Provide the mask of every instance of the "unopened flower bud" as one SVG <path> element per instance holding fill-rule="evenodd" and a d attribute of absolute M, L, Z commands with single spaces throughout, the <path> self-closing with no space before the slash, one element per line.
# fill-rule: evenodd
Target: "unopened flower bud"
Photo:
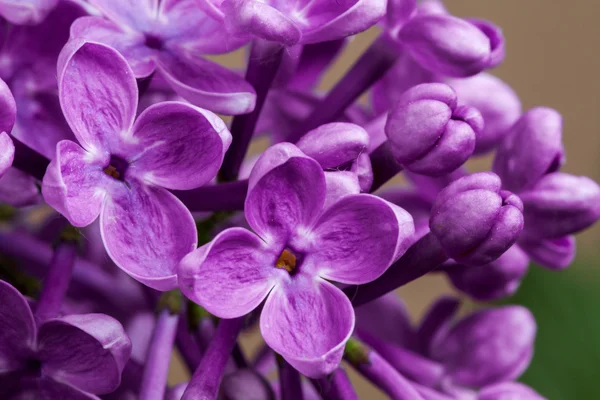
<path fill-rule="evenodd" d="M 471 155 L 475 147 L 476 136 L 483 127 L 483 120 L 480 113 L 472 107 L 464 106 L 457 106 L 457 98 L 455 92 L 447 85 L 439 83 L 431 83 L 418 85 L 406 91 L 401 97 L 399 102 L 390 112 L 385 128 L 386 134 L 392 146 L 392 151 L 396 161 L 409 171 L 426 175 L 435 176 L 449 173 L 461 166 Z"/>
<path fill-rule="evenodd" d="M 557 171 L 564 162 L 564 149 L 562 143 L 562 117 L 558 112 L 552 109 L 543 107 L 536 107 L 523 114 L 519 120 L 511 127 L 506 137 L 498 149 L 494 160 L 493 171 L 497 173 L 502 180 L 504 188 L 518 193 L 535 185 L 545 174 Z"/>
<path fill-rule="evenodd" d="M 508 380 L 516 379 L 527 367 L 531 359 L 536 332 L 536 325 L 533 315 L 526 308 L 519 306 L 506 306 L 501 308 L 479 311 L 458 322 L 445 336 L 437 339 L 432 347 L 432 356 L 446 365 L 447 371 L 453 382 L 462 386 L 481 387 Z"/>
<path fill-rule="evenodd" d="M 398 37 L 401 43 L 419 63 L 429 70 L 446 76 L 465 77 L 474 75 L 488 68 L 496 66 L 502 61 L 504 53 L 504 41 L 500 29 L 486 21 L 479 20 L 469 21 L 448 15 L 437 14 L 420 14 L 409 20 L 399 32 Z"/>
<path fill-rule="evenodd" d="M 492 173 L 475 173 L 459 179 L 453 182 L 440 192 L 433 206 L 430 221 L 430 229 L 439 241 L 447 255 L 463 265 L 481 265 L 486 264 L 496 259 L 515 243 L 523 227 L 522 202 L 517 196 L 507 191 L 500 190 L 501 182 L 498 176 Z"/>
<path fill-rule="evenodd" d="M 520 194 L 524 205 L 524 215 L 526 223 L 525 234 L 538 238 L 557 238 L 578 232 L 590 226 L 597 221 L 600 216 L 600 188 L 597 183 L 586 177 L 557 172 L 546 175 L 534 186 L 529 190 Z"/>
<path fill-rule="evenodd" d="M 575 258 L 576 246 L 575 238 L 571 235 L 552 239 L 539 239 L 527 237 L 521 237 L 518 242 L 519 247 L 523 249 L 532 260 L 532 261 L 541 266 L 553 270 L 561 270 L 569 266 Z"/>
<path fill-rule="evenodd" d="M 528 386 L 518 382 L 502 382 L 497 384 L 491 385 L 484 388 L 478 394 L 477 400 L 505 400 L 509 399 L 528 400 L 545 400 L 545 398 L 540 395 Z"/>

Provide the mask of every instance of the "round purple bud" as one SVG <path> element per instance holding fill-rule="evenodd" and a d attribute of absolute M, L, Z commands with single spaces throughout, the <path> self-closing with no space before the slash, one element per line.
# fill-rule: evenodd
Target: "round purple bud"
<path fill-rule="evenodd" d="M 448 85 L 440 83 L 428 83 L 415 86 L 403 93 L 395 107 L 391 110 L 385 127 L 385 131 L 391 145 L 393 154 L 397 162 L 409 171 L 430 176 L 438 176 L 452 172 L 463 164 L 473 152 L 475 147 L 476 137 L 483 127 L 483 119 L 480 113 L 472 107 L 464 106 L 457 106 L 457 95 Z"/>
<path fill-rule="evenodd" d="M 521 114 L 521 104 L 519 98 L 511 87 L 497 77 L 487 73 L 482 73 L 472 77 L 461 79 L 451 79 L 446 82 L 456 91 L 460 104 L 467 104 L 476 108 L 481 114 L 485 123 L 484 127 L 476 139 L 475 154 L 482 154 L 490 151 L 499 145 L 513 124 L 517 121 Z"/>
<path fill-rule="evenodd" d="M 442 75 L 457 77 L 465 77 L 474 75 L 486 69 L 496 66 L 502 61 L 504 54 L 504 40 L 500 29 L 487 21 L 479 20 L 469 21 L 448 15 L 442 14 L 419 14 L 408 21 L 398 34 L 398 39 L 406 49 L 423 67 Z"/>
<path fill-rule="evenodd" d="M 524 215 L 526 223 L 525 235 L 545 239 L 563 237 L 580 231 L 594 224 L 600 216 L 600 188 L 597 183 L 587 177 L 570 175 L 565 173 L 556 172 L 546 175 L 534 186 L 529 190 L 520 194 L 524 205 Z"/>
<path fill-rule="evenodd" d="M 508 297 L 514 294 L 520 285 L 528 269 L 529 259 L 527 255 L 516 245 L 511 247 L 497 259 L 488 264 L 481 266 L 468 266 L 460 264 L 451 265 L 446 268 L 446 272 L 453 285 L 459 290 L 474 299 L 480 301 L 490 301 Z"/>
<path fill-rule="evenodd" d="M 491 262 L 496 259 L 514 244 L 523 228 L 523 206 L 519 197 L 507 191 L 500 190 L 501 182 L 498 176 L 489 172 L 484 172 L 468 175 L 453 182 L 440 192 L 433 206 L 429 223 L 431 232 L 439 241 L 448 256 L 461 264 L 470 265 L 483 265 Z"/>
<path fill-rule="evenodd" d="M 431 352 L 433 357 L 443 363 L 453 382 L 462 386 L 481 387 L 508 380 L 513 380 L 520 376 L 530 363 L 533 353 L 533 348 L 536 332 L 536 325 L 533 315 L 526 308 L 519 306 L 506 306 L 499 308 L 479 311 L 458 322 L 446 335 L 436 339 L 432 346 Z"/>
<path fill-rule="evenodd" d="M 543 107 L 536 107 L 523 114 L 511 128 L 504 140 L 498 148 L 494 162 L 493 169 L 501 178 L 505 188 L 518 193 L 535 185 L 545 174 L 557 171 L 562 165 L 565 159 L 562 141 L 562 117 L 558 112 L 552 109 Z"/>
<path fill-rule="evenodd" d="M 566 268 L 574 261 L 576 250 L 576 246 L 575 237 L 571 235 L 552 239 L 539 239 L 523 236 L 518 241 L 518 246 L 525 251 L 532 261 L 541 266 L 553 270 L 561 270 Z"/>
<path fill-rule="evenodd" d="M 529 387 L 519 382 L 502 382 L 497 384 L 491 385 L 484 388 L 478 394 L 477 400 L 505 400 L 509 399 L 528 400 L 547 400 Z"/>

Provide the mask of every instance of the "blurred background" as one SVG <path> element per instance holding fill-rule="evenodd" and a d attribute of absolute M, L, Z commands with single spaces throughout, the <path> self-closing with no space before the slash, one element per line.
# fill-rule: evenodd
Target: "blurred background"
<path fill-rule="evenodd" d="M 600 182 L 600 81 L 597 77 L 600 70 L 600 56 L 598 52 L 600 3 L 590 0 L 572 2 L 541 0 L 506 0 L 502 1 L 480 0 L 448 0 L 444 3 L 453 15 L 489 19 L 504 29 L 507 53 L 505 63 L 492 72 L 513 87 L 520 97 L 525 110 L 540 105 L 554 108 L 562 113 L 564 120 L 563 138 L 567 155 L 566 172 L 588 176 Z M 600 225 L 593 228 L 578 236 L 578 255 L 575 263 L 566 271 L 554 272 L 532 267 L 516 296 L 505 302 L 525 304 L 535 314 L 539 328 L 534 360 L 522 380 L 550 399 L 600 399 L 600 390 L 595 380 L 600 362 L 600 319 L 595 315 L 600 305 L 600 274 L 596 265 L 600 255 Z M 399 291 L 407 304 L 414 319 L 418 320 L 423 311 L 439 294 L 453 292 L 443 276 L 422 278 Z M 325 76 L 320 88 L 327 91 L 350 67 L 378 34 L 375 28 L 356 37 Z M 384 395 L 358 376 L 351 374 L 361 399 L 386 399 Z M 239 51 L 216 59 L 231 67 L 244 68 L 245 52 Z M 174 384 L 189 379 L 175 356 L 171 370 L 170 383 Z M 247 333 L 242 346 L 250 353 L 256 350 L 256 334 Z M 492 159 L 488 157 L 470 164 L 472 170 L 488 170 Z M 465 309 L 478 306 L 465 300 Z"/>

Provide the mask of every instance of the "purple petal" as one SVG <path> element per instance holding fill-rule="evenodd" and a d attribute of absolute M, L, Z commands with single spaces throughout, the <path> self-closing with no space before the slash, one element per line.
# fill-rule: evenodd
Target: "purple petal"
<path fill-rule="evenodd" d="M 23 366 L 28 350 L 33 348 L 36 334 L 36 327 L 34 318 L 26 299 L 12 286 L 0 279 L 0 373 L 7 372 L 18 369 Z"/>
<path fill-rule="evenodd" d="M 278 255 L 268 251 L 265 244 L 259 237 L 243 228 L 231 228 L 222 232 L 212 241 L 184 257 L 180 264 L 178 273 L 181 290 L 188 298 L 201 305 L 210 312 L 222 318 L 234 318 L 244 315 L 256 308 L 263 300 L 276 283 L 278 272 L 275 266 Z"/>
<path fill-rule="evenodd" d="M 254 109 L 256 98 L 254 88 L 238 74 L 220 65 L 195 55 L 182 55 L 185 53 L 175 53 L 162 51 L 160 55 L 159 62 L 159 67 L 164 74 L 165 78 L 179 95 L 196 105 L 218 113 L 233 115 L 249 113 Z"/>
<path fill-rule="evenodd" d="M 9 88 L 5 82 L 0 78 L 0 132 L 5 132 L 10 133 L 15 123 L 16 117 L 16 105 L 15 100 Z"/>
<path fill-rule="evenodd" d="M 224 154 L 231 141 L 231 136 L 225 124 L 219 117 L 212 113 L 181 102 L 163 102 L 147 108 L 136 120 L 131 137 L 140 150 L 140 154 L 134 156 L 128 174 L 148 183 L 172 189 L 181 190 L 192 189 L 203 185 L 215 177 L 222 162 Z"/>
<path fill-rule="evenodd" d="M 22 207 L 38 203 L 41 199 L 37 185 L 37 180 L 30 175 L 15 168 L 9 168 L 1 178 L 0 176 L 0 202 L 6 203 L 15 207 Z"/>
<path fill-rule="evenodd" d="M 245 216 L 250 226 L 266 241 L 284 240 L 298 230 L 309 227 L 321 211 L 325 201 L 326 191 L 325 178 L 321 167 L 317 162 L 303 154 L 297 147 L 289 143 L 282 143 L 271 147 L 264 152 L 257 162 L 250 175 L 248 193 L 245 203 Z"/>
<path fill-rule="evenodd" d="M 339 0 L 334 2 L 328 1 L 315 1 L 305 0 L 300 2 L 300 18 L 306 26 L 302 31 L 301 43 L 314 43 L 340 39 L 363 31 L 369 28 L 378 22 L 386 13 L 386 2 L 377 0 Z"/>
<path fill-rule="evenodd" d="M 353 194 L 357 194 L 361 192 L 361 188 L 357 176 L 351 172 L 345 171 L 329 171 L 325 173 L 327 189 L 326 199 L 324 205 L 324 209 L 326 209 L 346 196 Z"/>
<path fill-rule="evenodd" d="M 35 24 L 40 23 L 57 4 L 59 0 L 3 0 L 0 4 L 0 15 L 12 23 L 17 25 L 28 24 Z"/>
<path fill-rule="evenodd" d="M 535 263 L 552 270 L 561 270 L 569 266 L 575 258 L 576 248 L 575 236 L 565 236 L 560 238 L 543 240 L 525 237 L 517 243 Z"/>
<path fill-rule="evenodd" d="M 323 278 L 349 284 L 363 284 L 378 278 L 396 258 L 403 254 L 412 242 L 414 231 L 413 219 L 406 211 L 376 196 L 365 194 L 358 194 L 345 197 L 326 211 L 319 219 L 312 231 L 315 249 L 306 257 L 315 265 L 317 273 Z"/>
<path fill-rule="evenodd" d="M 173 194 L 162 188 L 146 186 L 132 179 L 128 187 L 123 186 L 117 190 L 112 190 L 105 202 L 101 212 L 101 234 L 108 254 L 115 263 L 130 276 L 148 286 L 161 291 L 174 289 L 177 285 L 176 271 L 179 261 L 197 246 L 197 235 L 194 221 L 189 211 Z"/>
<path fill-rule="evenodd" d="M 76 137 L 83 147 L 90 151 L 106 150 L 114 152 L 118 152 L 126 141 L 136 115 L 138 93 L 136 81 L 125 59 L 115 50 L 105 45 L 76 39 L 68 43 L 60 54 L 58 64 L 58 75 L 59 95 L 63 111 L 68 122 Z"/>
<path fill-rule="evenodd" d="M 303 374 L 312 378 L 318 378 L 330 373 L 339 365 L 343 354 L 344 346 L 354 328 L 354 313 L 350 302 L 343 292 L 327 281 L 297 273 L 290 281 L 277 286 L 272 290 L 264 306 L 260 320 L 260 329 L 265 340 L 272 349 L 283 356 L 291 365 Z"/>
<path fill-rule="evenodd" d="M 392 36 L 394 36 L 394 32 L 398 29 L 409 19 L 416 9 L 416 0 L 388 0 L 387 6 L 387 10 L 385 18 L 383 21 L 383 25 L 385 26 L 386 30 L 391 32 Z"/>
<path fill-rule="evenodd" d="M 13 143 L 11 139 L 8 134 L 4 132 L 0 132 L 0 177 L 2 177 L 7 170 L 11 167 L 14 157 L 15 148 Z"/>
<path fill-rule="evenodd" d="M 21 387 L 19 391 L 11 400 L 29 400 L 33 399 L 40 400 L 54 400 L 58 399 L 79 400 L 100 400 L 97 396 L 78 390 L 78 389 L 67 384 L 62 383 L 48 377 L 42 377 L 40 378 L 24 378 L 19 384 Z"/>
<path fill-rule="evenodd" d="M 359 126 L 354 124 L 341 122 L 336 122 L 323 125 L 305 134 L 297 143 L 298 148 L 311 158 L 315 159 L 324 169 L 340 167 L 344 164 L 357 159 L 359 155 L 367 150 L 369 143 L 369 137 L 367 132 Z"/>
<path fill-rule="evenodd" d="M 544 400 L 546 399 L 532 389 L 522 383 L 516 382 L 502 382 L 500 383 L 484 387 L 479 393 L 477 400 L 504 400 L 508 399 L 529 400 Z"/>
<path fill-rule="evenodd" d="M 121 25 L 132 27 L 136 27 L 140 29 L 147 28 L 147 22 L 152 20 L 157 13 L 159 0 L 121 0 L 117 1 L 111 0 L 89 0 L 87 1 L 97 8 L 106 16 L 113 21 Z"/>
<path fill-rule="evenodd" d="M 39 356 L 42 363 L 42 373 L 59 381 L 64 382 L 84 391 L 96 394 L 109 393 L 118 387 L 121 379 L 121 373 L 131 353 L 131 343 L 121 324 L 113 318 L 103 314 L 87 314 L 85 315 L 71 315 L 46 321 L 39 328 L 38 340 Z"/>
<path fill-rule="evenodd" d="M 88 153 L 77 144 L 66 140 L 58 143 L 56 156 L 48 167 L 42 183 L 42 193 L 46 202 L 63 215 L 75 226 L 82 227 L 91 224 L 98 216 L 108 188 L 117 184 L 114 180 L 102 172 L 102 168 L 109 163 L 104 154 L 99 154 L 99 157 Z"/>
<path fill-rule="evenodd" d="M 78 38 L 100 43 L 107 45 L 117 50 L 124 56 L 137 78 L 149 76 L 155 69 L 156 65 L 155 58 L 158 52 L 145 45 L 145 36 L 141 33 L 134 30 L 122 28 L 110 21 L 104 18 L 96 16 L 87 16 L 77 19 L 71 26 L 71 38 Z"/>

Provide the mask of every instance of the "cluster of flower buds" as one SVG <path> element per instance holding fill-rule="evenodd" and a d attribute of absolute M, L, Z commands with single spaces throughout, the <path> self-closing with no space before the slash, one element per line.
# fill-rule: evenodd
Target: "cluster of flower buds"
<path fill-rule="evenodd" d="M 459 301 L 443 296 L 414 327 L 394 290 L 429 273 L 445 273 L 457 290 L 476 300 L 500 299 L 516 292 L 531 260 L 554 271 L 569 266 L 575 255 L 575 234 L 593 225 L 600 216 L 600 187 L 590 179 L 559 172 L 565 160 L 560 114 L 542 106 L 523 113 L 518 97 L 508 85 L 484 71 L 501 64 L 505 51 L 501 30 L 489 21 L 453 17 L 438 0 L 297 0 L 0 0 L 0 271 L 0 399 L 257 399 L 358 399 L 344 368 L 353 368 L 393 399 L 404 400 L 460 400 L 543 399 L 534 390 L 516 382 L 532 360 L 536 326 L 532 313 L 519 305 L 479 310 L 458 319 Z M 380 35 L 328 94 L 319 93 L 316 84 L 352 36 L 378 24 Z M 249 53 L 245 76 L 202 56 L 226 53 L 247 45 Z M 189 382 L 168 387 L 169 357 L 177 349 L 191 375 Z M 257 326 L 265 345 L 251 360 L 238 343 L 239 333 Z M 472 157 L 495 151 L 492 172 L 468 173 L 463 164 Z M 267 138 L 270 146 L 260 155 L 245 157 L 251 141 Z M 408 178 L 409 186 L 380 188 L 400 172 Z M 357 100 L 365 92 L 371 97 L 368 107 Z M 218 114 L 234 116 L 229 125 Z"/>

